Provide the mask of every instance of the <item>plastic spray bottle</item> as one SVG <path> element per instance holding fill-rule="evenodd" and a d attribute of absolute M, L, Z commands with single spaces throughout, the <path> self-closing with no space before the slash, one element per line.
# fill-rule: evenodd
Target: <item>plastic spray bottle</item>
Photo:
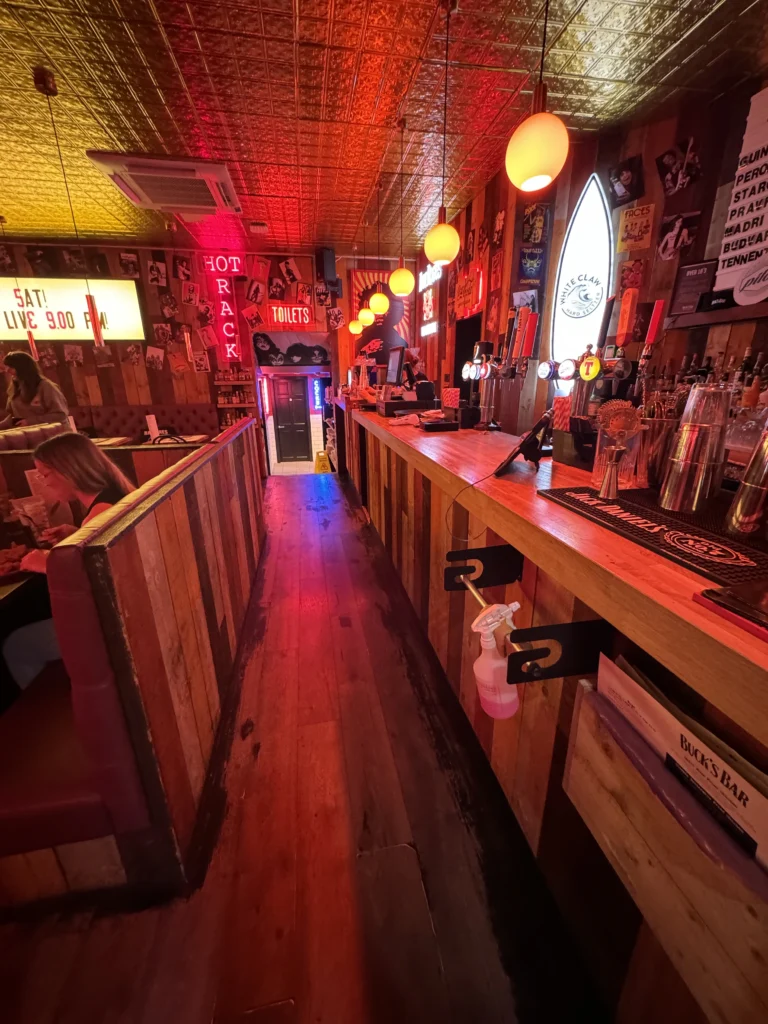
<path fill-rule="evenodd" d="M 513 614 L 521 606 L 516 602 L 508 606 L 496 604 L 485 607 L 472 624 L 471 629 L 481 634 L 481 654 L 475 661 L 473 666 L 480 702 L 483 709 L 493 719 L 504 719 L 512 717 L 519 709 L 519 700 L 516 686 L 507 683 L 507 660 L 498 650 L 495 637 L 495 630 L 504 620 L 514 630 Z"/>

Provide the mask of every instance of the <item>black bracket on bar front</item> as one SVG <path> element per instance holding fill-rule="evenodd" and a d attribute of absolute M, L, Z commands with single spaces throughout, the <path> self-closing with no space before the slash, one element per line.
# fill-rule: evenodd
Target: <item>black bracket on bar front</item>
<path fill-rule="evenodd" d="M 444 571 L 444 589 L 448 591 L 464 590 L 464 584 L 458 577 L 467 576 L 478 589 L 513 583 L 521 579 L 523 570 L 523 555 L 511 545 L 505 545 L 492 545 L 481 548 L 451 551 L 446 554 L 447 562 L 461 562 L 462 564 L 447 567 Z M 480 562 L 481 572 L 476 578 L 471 577 L 476 567 L 466 564 L 469 559 Z"/>
<path fill-rule="evenodd" d="M 515 651 L 508 656 L 507 682 L 511 684 L 537 682 L 549 679 L 591 673 L 597 670 L 601 651 L 606 653 L 614 633 L 613 627 L 604 619 L 597 619 L 519 629 L 512 631 L 508 639 L 516 645 L 533 644 L 533 648 L 529 650 Z M 548 664 L 542 665 L 547 659 L 551 659 Z"/>

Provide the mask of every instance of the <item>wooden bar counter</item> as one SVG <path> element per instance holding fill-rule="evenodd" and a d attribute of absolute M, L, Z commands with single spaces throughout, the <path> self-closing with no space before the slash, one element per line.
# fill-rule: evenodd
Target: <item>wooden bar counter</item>
<path fill-rule="evenodd" d="M 504 478 L 493 478 L 493 470 L 517 443 L 510 435 L 469 431 L 429 434 L 336 401 L 344 419 L 347 469 L 453 688 L 484 750 L 564 916 L 582 946 L 587 964 L 616 1021 L 756 1021 L 768 1018 L 768 878 L 753 864 L 758 879 L 746 882 L 696 844 L 616 743 L 577 676 L 518 686 L 521 709 L 512 719 L 493 721 L 478 706 L 473 670 L 480 640 L 469 628 L 479 609 L 471 594 L 443 589 L 447 552 L 510 543 L 525 556 L 521 581 L 483 590 L 486 600 L 522 604 L 515 620 L 518 628 L 602 618 L 615 627 L 617 649 L 642 650 L 698 693 L 709 718 L 764 753 L 768 745 L 768 645 L 695 604 L 692 596 L 709 585 L 707 580 L 537 495 L 539 488 L 589 485 L 589 474 L 544 460 L 538 473 L 520 458 Z"/>

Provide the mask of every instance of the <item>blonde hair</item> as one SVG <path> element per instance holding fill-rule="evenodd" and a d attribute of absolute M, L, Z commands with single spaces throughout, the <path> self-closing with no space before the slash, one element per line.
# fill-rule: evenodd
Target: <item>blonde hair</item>
<path fill-rule="evenodd" d="M 104 453 L 101 449 L 85 436 L 77 433 L 64 433 L 55 436 L 41 443 L 34 451 L 34 458 L 57 472 L 71 482 L 75 490 L 87 495 L 97 494 L 110 485 L 116 486 L 124 496 L 135 489 L 132 483 Z"/>

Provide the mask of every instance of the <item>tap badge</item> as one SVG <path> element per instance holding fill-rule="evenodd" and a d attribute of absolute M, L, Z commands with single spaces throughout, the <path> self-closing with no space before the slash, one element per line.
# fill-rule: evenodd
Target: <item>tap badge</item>
<path fill-rule="evenodd" d="M 575 319 L 580 319 L 589 315 L 594 312 L 603 300 L 604 292 L 603 284 L 597 276 L 593 275 L 580 274 L 567 282 L 561 289 L 559 303 L 564 314 Z"/>

